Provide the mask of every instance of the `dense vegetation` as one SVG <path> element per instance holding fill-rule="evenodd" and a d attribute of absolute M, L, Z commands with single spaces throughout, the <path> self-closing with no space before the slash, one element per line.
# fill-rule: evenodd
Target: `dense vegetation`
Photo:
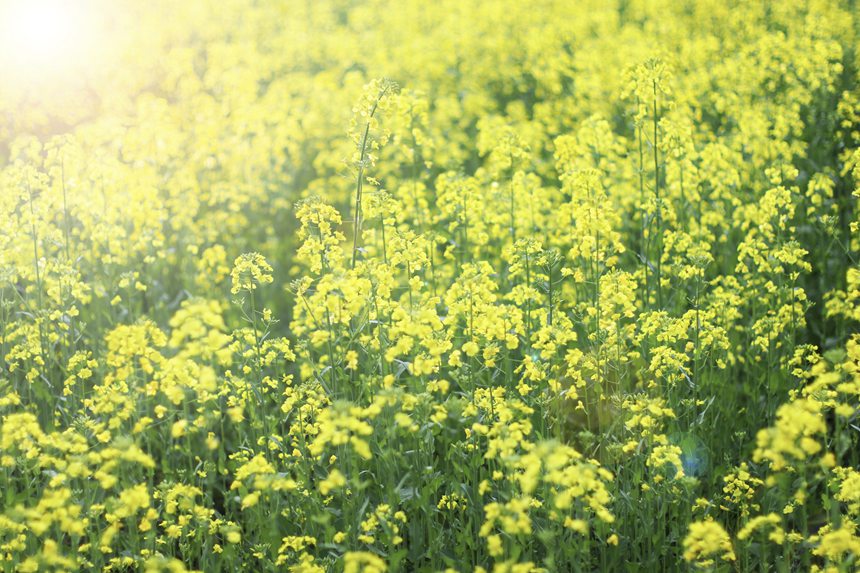
<path fill-rule="evenodd" d="M 860 87 L 857 62 L 860 14 L 854 1 L 575 1 L 149 1 L 97 2 L 85 56 L 58 66 L 6 66 L 0 92 L 0 568 L 4 571 L 566 571 L 856 571 L 860 565 L 860 281 Z"/>

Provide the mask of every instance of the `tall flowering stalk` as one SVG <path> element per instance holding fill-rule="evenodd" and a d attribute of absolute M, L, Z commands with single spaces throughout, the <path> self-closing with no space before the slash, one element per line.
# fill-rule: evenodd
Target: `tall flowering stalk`
<path fill-rule="evenodd" d="M 354 218 L 353 233 L 353 242 L 351 268 L 355 267 L 360 240 L 362 217 L 362 197 L 366 170 L 374 165 L 376 158 L 375 154 L 388 139 L 389 135 L 387 131 L 378 131 L 380 126 L 376 115 L 381 106 L 386 107 L 386 97 L 400 92 L 398 84 L 388 79 L 374 80 L 365 86 L 363 95 L 353 110 L 354 114 L 350 137 L 357 146 L 357 150 L 354 159 L 357 170 L 353 214 Z"/>

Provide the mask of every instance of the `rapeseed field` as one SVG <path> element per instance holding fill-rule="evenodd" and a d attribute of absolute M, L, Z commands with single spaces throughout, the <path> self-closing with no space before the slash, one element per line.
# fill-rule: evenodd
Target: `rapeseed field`
<path fill-rule="evenodd" d="M 428 572 L 860 571 L 860 8 L 855 0 L 361 0 L 81 0 L 3 0 L 0 4 L 0 409 L 0 570 L 7 572 L 135 571 Z"/>

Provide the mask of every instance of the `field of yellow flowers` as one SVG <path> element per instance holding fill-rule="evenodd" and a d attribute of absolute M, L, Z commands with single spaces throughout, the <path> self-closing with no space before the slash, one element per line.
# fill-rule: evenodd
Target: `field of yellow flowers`
<path fill-rule="evenodd" d="M 65 16 L 42 13 L 34 45 L 0 57 L 0 571 L 219 571 L 358 572 L 860 571 L 860 7 L 855 0 L 481 0 L 88 1 Z M 14 14 L 0 11 L 8 28 L 27 30 Z"/>

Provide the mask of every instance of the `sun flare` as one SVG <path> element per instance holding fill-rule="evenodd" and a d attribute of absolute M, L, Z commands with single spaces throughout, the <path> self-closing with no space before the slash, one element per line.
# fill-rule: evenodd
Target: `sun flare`
<path fill-rule="evenodd" d="M 2 25 L 2 37 L 0 41 L 3 62 L 6 66 L 30 73 L 41 74 L 54 70 L 67 70 L 80 64 L 85 56 L 90 38 L 91 15 L 85 2 L 54 0 L 11 0 L 0 3 L 0 21 Z"/>

